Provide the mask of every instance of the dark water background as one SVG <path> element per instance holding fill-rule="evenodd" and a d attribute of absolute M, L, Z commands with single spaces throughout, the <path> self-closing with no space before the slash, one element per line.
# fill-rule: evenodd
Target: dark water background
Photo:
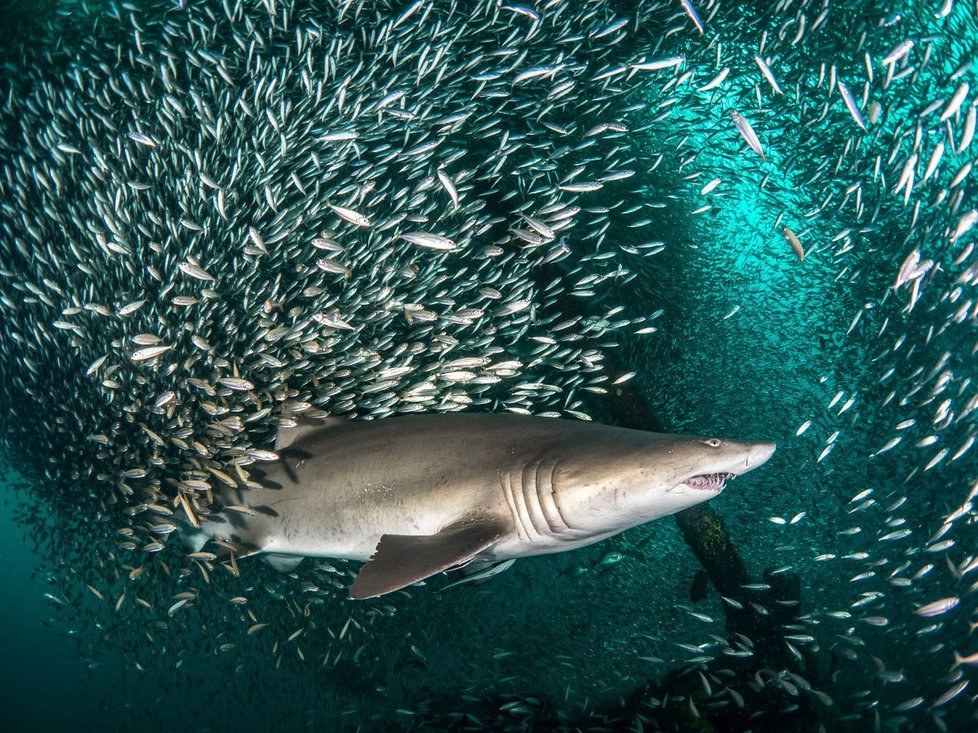
<path fill-rule="evenodd" d="M 65 637 L 63 629 L 42 623 L 49 618 L 50 607 L 43 597 L 47 587 L 43 579 L 34 575 L 41 558 L 36 554 L 23 526 L 15 522 L 16 499 L 12 495 L 12 487 L 4 484 L 5 497 L 0 514 L 0 584 L 4 590 L 0 597 L 0 653 L 5 661 L 0 670 L 0 707 L 3 711 L 5 729 L 15 731 L 67 729 L 80 720 L 95 720 L 100 713 L 96 698 L 87 692 L 89 671 L 77 656 L 75 645 Z"/>
<path fill-rule="evenodd" d="M 932 200 L 967 156 L 956 157 L 921 194 L 920 216 L 871 176 L 872 163 L 930 99 L 951 94 L 959 83 L 948 76 L 972 53 L 978 27 L 973 10 L 958 3 L 949 26 L 937 21 L 929 4 L 865 2 L 836 6 L 819 41 L 779 60 L 783 82 L 799 79 L 801 96 L 821 102 L 825 93 L 812 88 L 819 64 L 830 56 L 850 80 L 859 78 L 861 55 L 850 50 L 852 28 L 875 27 L 899 9 L 907 21 L 870 37 L 877 58 L 904 37 L 933 37 L 935 60 L 915 84 L 892 89 L 878 131 L 855 152 L 851 180 L 861 181 L 870 215 L 857 221 L 848 209 L 803 219 L 832 191 L 841 198 L 850 178 L 803 186 L 822 161 L 838 156 L 854 125 L 834 92 L 830 114 L 809 133 L 801 123 L 810 120 L 784 99 L 767 99 L 768 115 L 751 114 L 767 146 L 768 161 L 752 158 L 725 115 L 728 105 L 750 110 L 756 71 L 747 83 L 759 29 L 771 18 L 769 3 L 726 3 L 711 27 L 726 29 L 743 59 L 726 96 L 679 111 L 671 122 L 635 135 L 636 156 L 643 165 L 685 133 L 694 138 L 701 179 L 688 181 L 667 163 L 628 192 L 629 200 L 662 203 L 649 236 L 615 225 L 609 238 L 628 244 L 656 238 L 668 244 L 662 255 L 629 263 L 639 277 L 603 293 L 596 310 L 622 305 L 631 313 L 663 312 L 646 338 L 615 334 L 617 366 L 639 372 L 632 384 L 664 431 L 775 439 L 779 451 L 765 468 L 733 483 L 710 505 L 722 515 L 754 578 L 775 567 L 799 578 L 803 632 L 817 638 L 801 662 L 779 665 L 772 677 L 791 670 L 834 699 L 831 706 L 771 683 L 761 713 L 800 705 L 795 729 L 974 730 L 974 670 L 952 667 L 953 652 L 974 650 L 972 579 L 953 572 L 977 552 L 974 509 L 968 508 L 945 537 L 956 544 L 935 552 L 935 535 L 978 477 L 974 454 L 925 472 L 936 448 L 956 449 L 974 430 L 974 416 L 964 407 L 975 394 L 974 315 L 948 328 L 957 307 L 949 295 L 974 256 L 950 265 L 958 251 L 945 234 L 974 203 L 973 184 L 967 183 L 958 213 Z M 280 576 L 258 562 L 243 566 L 241 580 L 216 572 L 208 584 L 172 578 L 180 553 L 169 547 L 136 583 L 124 581 L 129 555 L 113 553 L 110 523 L 73 525 L 70 494 L 48 507 L 7 485 L 0 542 L 0 702 L 5 730 L 330 730 L 372 726 L 440 730 L 465 724 L 510 729 L 635 726 L 635 711 L 664 696 L 659 684 L 678 668 L 698 684 L 695 647 L 724 638 L 724 603 L 714 590 L 694 605 L 689 592 L 700 566 L 669 519 L 573 553 L 524 561 L 484 586 L 437 593 L 437 580 L 384 604 L 354 605 L 331 593 L 307 594 L 302 582 L 314 581 L 325 589 L 335 573 L 307 560 L 296 577 Z M 889 288 L 913 248 L 943 263 L 929 276 L 914 311 L 904 313 L 908 291 Z M 939 430 L 938 444 L 918 447 L 941 401 L 950 395 L 962 418 Z M 780 212 L 811 250 L 800 264 L 773 223 Z M 700 189 L 714 174 L 725 179 L 712 211 L 698 214 Z M 930 620 L 914 611 L 941 597 L 961 597 L 955 611 Z M 120 614 L 110 607 L 122 590 L 147 597 L 155 611 L 124 605 Z M 191 585 L 204 589 L 191 605 L 168 616 L 174 593 Z M 919 421 L 897 448 L 875 457 L 907 416 Z M 667 723 L 686 730 L 711 729 L 682 706 Z M 890 572 L 903 561 L 922 574 L 906 587 L 891 584 Z M 926 396 L 943 369 L 954 371 L 947 394 Z M 962 678 L 972 685 L 947 706 L 936 701 Z M 904 542 L 879 541 L 898 526 L 914 530 Z M 302 654 L 285 637 L 305 625 Z M 583 406 L 601 419 L 609 414 L 600 399 Z M 758 730 L 789 730 L 787 722 L 754 722 Z M 251 635 L 249 610 L 270 627 Z M 248 594 L 248 607 L 229 607 L 228 598 Z M 904 138 L 889 174 L 910 152 Z M 876 504 L 851 500 L 869 488 Z M 658 102 L 658 89 L 650 83 L 645 102 Z M 617 3 L 618 13 L 636 12 L 633 4 Z M 919 695 L 925 700 L 905 710 L 899 706 Z M 682 694 L 704 701 L 675 679 Z"/>

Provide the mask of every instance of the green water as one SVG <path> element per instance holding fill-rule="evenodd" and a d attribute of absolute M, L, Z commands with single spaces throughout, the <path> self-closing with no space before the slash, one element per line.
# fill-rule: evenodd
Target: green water
<path fill-rule="evenodd" d="M 973 654 L 973 575 L 962 574 L 977 552 L 974 510 L 968 502 L 978 476 L 974 453 L 952 459 L 975 433 L 975 255 L 951 239 L 961 216 L 975 206 L 971 179 L 942 195 L 974 150 L 954 152 L 973 91 L 957 115 L 934 121 L 963 80 L 977 87 L 971 61 L 978 18 L 957 1 L 946 20 L 935 3 L 696 3 L 709 31 L 701 39 L 678 3 L 601 3 L 608 21 L 621 15 L 638 21 L 605 62 L 683 55 L 695 76 L 676 88 L 662 90 L 681 70 L 624 82 L 615 109 L 628 122 L 629 133 L 594 144 L 594 159 L 626 157 L 635 174 L 578 200 L 595 223 L 567 234 L 571 256 L 542 264 L 540 250 L 509 250 L 493 271 L 474 251 L 451 260 L 418 258 L 412 249 L 393 249 L 389 261 L 352 234 L 359 270 L 337 293 L 368 288 L 381 276 L 403 297 L 440 299 L 453 279 L 467 277 L 464 301 L 482 276 L 518 281 L 509 289 L 538 299 L 537 321 L 525 330 L 492 315 L 470 330 L 443 330 L 475 354 L 488 343 L 509 349 L 528 364 L 525 375 L 473 394 L 475 409 L 565 410 L 617 423 L 637 414 L 664 431 L 770 439 L 779 445 L 769 465 L 729 485 L 709 506 L 722 516 L 736 551 L 758 584 L 767 570 L 799 586 L 796 598 L 758 589 L 751 656 L 726 623 L 730 603 L 712 586 L 691 595 L 700 564 L 669 517 L 577 551 L 521 561 L 489 583 L 440 591 L 446 578 L 363 604 L 344 597 L 357 563 L 304 561 L 295 574 L 243 559 L 239 578 L 220 565 L 177 579 L 183 554 L 174 538 L 160 554 L 119 548 L 118 528 L 135 522 L 114 502 L 113 482 L 42 475 L 66 443 L 79 448 L 70 470 L 129 466 L 153 454 L 146 437 L 127 421 L 170 383 L 158 372 L 136 372 L 117 400 L 80 376 L 97 355 L 51 325 L 60 316 L 29 296 L 38 279 L 22 247 L 39 221 L 50 247 L 70 262 L 69 244 L 86 236 L 85 221 L 67 234 L 50 232 L 47 206 L 85 207 L 93 198 L 80 177 L 55 201 L 17 182 L 22 129 L 46 129 L 37 105 L 19 101 L 4 108 L 0 172 L 10 205 L 5 207 L 1 419 L 11 465 L 23 467 L 30 488 L 15 490 L 11 471 L 3 524 L 1 703 L 9 730 L 974 730 L 973 665 L 954 665 L 954 653 Z M 199 247 L 230 284 L 227 322 L 212 324 L 212 341 L 249 346 L 260 301 L 301 281 L 292 262 L 265 271 L 243 258 L 232 235 L 201 236 Z M 519 110 L 504 119 L 516 137 L 538 141 L 544 160 L 520 147 L 503 178 L 478 190 L 492 215 L 514 217 L 515 202 L 534 188 L 522 175 L 555 157 L 562 139 L 541 137 L 532 117 Z M 606 357 L 602 382 L 583 362 L 533 361 L 535 342 L 570 313 L 594 320 L 570 330 Z M 105 271 L 104 282 L 63 269 L 84 300 L 135 298 L 104 290 L 153 282 L 138 268 Z M 12 44 L 7 54 L 5 98 L 46 99 L 25 59 L 44 59 Z M 827 80 L 833 64 L 867 115 L 870 101 L 883 111 L 864 134 Z M 880 59 L 906 37 L 917 40 L 907 62 L 922 69 L 884 86 Z M 891 287 L 914 248 L 939 264 L 919 279 L 919 296 L 910 309 L 912 283 Z M 378 320 L 360 336 L 430 343 L 417 324 Z M 748 150 L 729 111 L 741 110 L 765 146 L 765 160 Z M 784 95 L 776 95 L 754 61 L 763 33 Z M 907 202 L 894 190 L 904 161 L 917 150 L 916 185 Z M 473 135 L 462 161 L 483 166 L 497 146 Z M 717 72 L 717 43 L 733 72 L 717 90 L 697 91 Z M 369 23 L 399 16 L 411 3 L 375 3 Z M 147 3 L 142 12 L 180 24 L 189 11 Z M 196 188 L 165 187 L 174 205 L 195 205 Z M 138 217 L 151 208 L 126 190 L 120 208 Z M 115 442 L 102 451 L 81 433 L 111 431 Z M 780 230 L 788 225 L 807 251 L 800 262 Z M 647 258 L 623 249 L 661 240 L 664 249 Z M 923 182 L 930 153 L 946 143 L 938 171 Z M 215 152 L 229 162 L 233 145 L 259 145 L 245 133 Z M 22 385 L 56 396 L 40 412 Z M 940 598 L 959 601 L 947 614 L 919 612 Z M 131 33 L 105 30 L 105 42 L 129 48 Z M 331 4 L 302 6 L 311 17 L 330 17 Z M 514 386 L 520 381 L 556 384 L 552 393 Z M 552 48 L 534 46 L 533 64 L 552 59 Z M 875 80 L 861 103 L 869 52 Z M 414 365 L 439 363 L 437 351 L 421 351 Z M 265 207 L 259 185 L 240 203 Z M 775 638 L 767 635 L 769 618 L 788 619 Z M 48 335 L 35 341 L 13 338 L 36 327 Z M 626 391 L 611 383 L 625 372 L 636 372 Z M 417 271 L 399 280 L 388 275 L 418 261 Z M 605 119 L 553 119 L 586 128 Z M 174 268 L 183 254 L 146 260 Z M 793 45 L 800 12 L 810 29 Z M 580 99 L 610 91 L 588 82 Z M 165 306 L 162 321 L 178 323 L 183 316 Z M 192 601 L 173 611 L 179 592 L 192 592 Z M 125 6 L 106 8 L 105 27 Z M 252 23 L 272 22 L 252 6 Z M 926 116 L 919 114 L 934 99 L 945 100 Z"/>

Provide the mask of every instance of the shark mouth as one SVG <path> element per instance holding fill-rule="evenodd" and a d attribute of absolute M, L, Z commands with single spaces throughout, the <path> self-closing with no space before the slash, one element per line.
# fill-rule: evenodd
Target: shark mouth
<path fill-rule="evenodd" d="M 735 477 L 734 473 L 716 473 L 694 476 L 682 482 L 687 486 L 697 490 L 712 491 L 718 493 L 723 490 L 726 480 Z"/>

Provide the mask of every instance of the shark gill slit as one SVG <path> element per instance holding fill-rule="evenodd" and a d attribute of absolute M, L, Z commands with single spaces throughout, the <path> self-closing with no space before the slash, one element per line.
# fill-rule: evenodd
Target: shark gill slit
<path fill-rule="evenodd" d="M 559 517 L 561 522 L 567 527 L 567 531 L 578 535 L 587 534 L 584 531 L 572 528 L 570 524 L 564 516 L 557 495 L 557 490 L 555 482 L 556 469 L 559 463 L 555 461 L 552 468 L 549 481 L 551 486 L 551 492 L 550 496 L 553 506 Z"/>
<path fill-rule="evenodd" d="M 541 458 L 540 460 L 528 462 L 524 467 L 523 474 L 523 486 L 524 500 L 530 520 L 538 536 L 553 536 L 553 530 L 551 526 L 541 500 L 541 492 L 540 469 L 544 462 Z"/>
<path fill-rule="evenodd" d="M 515 492 L 513 490 L 511 476 L 509 472 L 500 472 L 500 476 L 503 493 L 512 516 L 520 541 L 528 541 L 529 537 L 523 524 L 522 518 L 516 504 Z"/>
<path fill-rule="evenodd" d="M 536 478 L 537 500 L 549 528 L 551 534 L 555 536 L 561 534 L 570 529 L 564 520 L 555 504 L 553 479 L 557 463 L 554 459 L 549 461 L 538 461 L 536 468 Z"/>
<path fill-rule="evenodd" d="M 535 506 L 534 498 L 536 494 L 535 481 L 535 462 L 529 461 L 522 465 L 519 475 L 519 486 L 514 488 L 514 494 L 517 498 L 517 506 L 522 510 L 522 519 L 528 535 L 532 535 L 531 539 L 538 539 L 541 535 L 537 519 L 534 515 L 539 512 L 539 507 Z"/>

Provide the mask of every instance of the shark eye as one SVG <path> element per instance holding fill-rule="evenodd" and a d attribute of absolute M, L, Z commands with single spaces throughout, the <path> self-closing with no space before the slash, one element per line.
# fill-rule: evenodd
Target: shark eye
<path fill-rule="evenodd" d="M 718 448 L 721 446 L 721 440 L 713 438 L 715 439 L 709 439 L 704 442 L 711 447 Z"/>

